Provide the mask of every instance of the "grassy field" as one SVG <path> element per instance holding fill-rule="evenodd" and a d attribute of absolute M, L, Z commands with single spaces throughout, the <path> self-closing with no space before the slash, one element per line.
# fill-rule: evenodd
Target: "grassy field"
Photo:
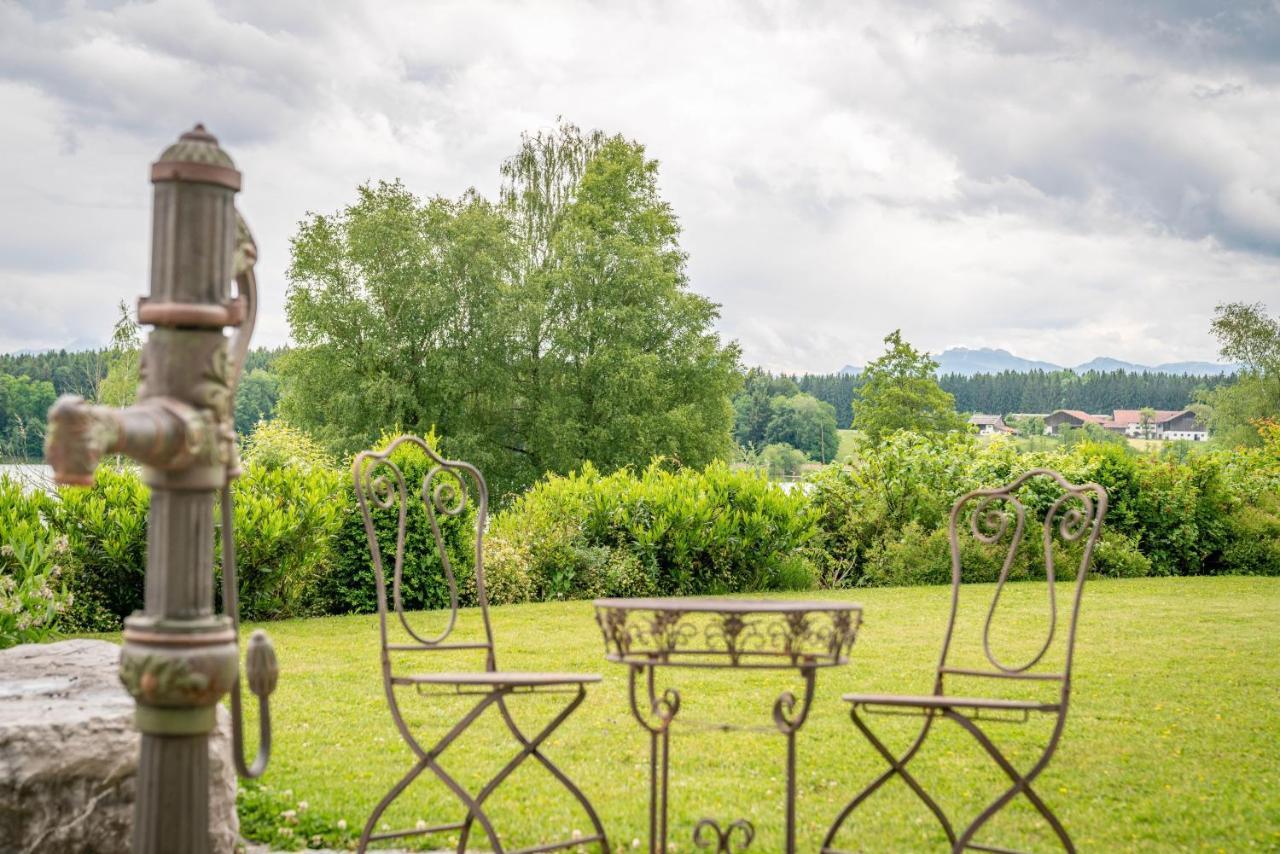
<path fill-rule="evenodd" d="M 842 461 L 854 455 L 856 451 L 856 442 L 858 431 L 850 429 L 838 430 L 839 444 L 835 460 Z"/>
<path fill-rule="evenodd" d="M 1063 744 L 1036 787 L 1063 819 L 1081 851 L 1280 849 L 1280 579 L 1174 578 L 1090 582 L 1085 595 L 1071 711 Z M 377 800 L 412 764 L 387 712 L 379 675 L 375 616 L 352 616 L 270 624 L 283 672 L 273 708 L 277 745 L 264 783 L 282 797 L 306 802 L 308 810 L 358 829 Z M 831 598 L 854 598 L 865 606 L 865 621 L 849 666 L 821 671 L 813 710 L 799 742 L 800 851 L 815 851 L 828 824 L 850 794 L 883 768 L 852 726 L 839 696 L 845 691 L 927 692 L 948 604 L 946 588 L 864 589 Z M 606 677 L 546 748 L 592 797 L 617 848 L 646 834 L 647 741 L 627 710 L 625 672 L 602 660 L 602 644 L 589 602 L 505 606 L 492 611 L 502 668 L 599 672 Z M 678 851 L 693 851 L 688 835 L 697 817 L 751 818 L 759 832 L 752 850 L 780 850 L 783 742 L 776 732 L 723 733 L 689 729 L 674 736 L 671 824 Z M 1002 787 L 1002 780 L 960 728 L 944 724 L 913 766 L 920 778 L 955 815 L 973 815 Z M 685 695 L 681 717 L 767 724 L 773 699 L 795 679 L 704 671 L 670 671 L 671 681 Z M 491 800 L 497 825 L 518 846 L 589 828 L 542 771 L 528 763 Z M 942 838 L 928 814 L 899 781 L 874 796 L 840 841 L 849 850 L 942 850 Z M 515 751 L 494 715 L 443 756 L 464 781 L 480 782 Z M 439 784 L 422 777 L 388 815 L 392 827 L 455 820 L 461 813 Z M 987 842 L 1034 850 L 1054 850 L 1053 839 L 1029 807 L 1017 806 L 990 825 Z M 464 710 L 467 698 L 408 695 L 401 702 L 417 728 L 438 735 Z M 1048 729 L 1036 723 L 992 725 L 993 737 L 1027 762 Z M 908 718 L 884 717 L 873 721 L 894 747 L 906 743 L 919 724 Z M 529 728 L 554 715 L 554 698 L 514 700 Z M 1036 622 L 1016 608 L 1003 630 L 1031 640 Z M 419 654 L 411 667 L 455 670 L 463 662 Z M 464 613 L 463 635 L 478 630 L 476 613 Z M 977 602 L 992 589 L 975 585 L 963 598 Z M 1027 584 L 1014 591 L 1018 601 L 1044 588 Z"/>

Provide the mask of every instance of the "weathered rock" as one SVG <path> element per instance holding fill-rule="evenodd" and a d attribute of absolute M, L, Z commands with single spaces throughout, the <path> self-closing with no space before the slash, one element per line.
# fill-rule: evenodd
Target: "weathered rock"
<path fill-rule="evenodd" d="M 119 647 L 104 641 L 74 640 L 49 644 L 20 646 L 0 652 L 0 851 L 49 854 L 128 854 L 130 843 L 140 735 L 133 729 L 133 702 L 118 680 Z M 230 720 L 225 708 L 218 707 L 218 724 L 210 740 L 211 789 L 210 830 L 213 852 L 233 852 L 239 835 L 235 808 L 236 779 L 230 756 Z"/>

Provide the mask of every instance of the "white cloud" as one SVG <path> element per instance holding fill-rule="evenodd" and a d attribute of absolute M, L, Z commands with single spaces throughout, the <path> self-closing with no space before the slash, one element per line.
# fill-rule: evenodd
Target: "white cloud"
<path fill-rule="evenodd" d="M 240 204 L 259 239 L 265 301 L 259 341 L 280 344 L 288 335 L 282 309 L 289 236 L 307 210 L 336 210 L 365 180 L 398 177 L 420 195 L 496 190 L 498 163 L 515 148 L 520 131 L 550 126 L 557 116 L 640 139 L 661 162 L 663 187 L 684 224 L 693 287 L 723 304 L 721 330 L 742 342 L 745 361 L 785 370 L 830 370 L 875 356 L 885 333 L 897 326 L 922 347 L 993 346 L 1064 364 L 1102 355 L 1147 362 L 1214 357 L 1207 321 L 1216 301 L 1263 299 L 1280 309 L 1280 187 L 1272 148 L 1280 130 L 1277 59 L 1253 14 L 1219 15 L 1212 6 L 1124 4 L 1121 12 L 1020 3 L 677 3 L 625 6 L 572 3 L 274 3 L 177 1 L 0 9 L 0 345 L 0 351 L 108 337 L 115 302 L 146 291 L 149 200 L 146 166 L 178 132 L 200 119 L 218 134 L 246 176 Z"/>

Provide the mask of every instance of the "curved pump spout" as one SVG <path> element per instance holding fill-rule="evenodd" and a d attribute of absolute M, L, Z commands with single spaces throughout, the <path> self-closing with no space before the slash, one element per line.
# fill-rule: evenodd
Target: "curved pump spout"
<path fill-rule="evenodd" d="M 94 468 L 104 454 L 124 454 L 145 465 L 161 469 L 181 469 L 216 455 L 217 426 L 207 414 L 181 401 L 169 398 L 152 398 L 122 409 L 90 404 L 76 395 L 64 395 L 57 400 L 49 412 L 49 425 L 45 446 L 46 461 L 54 469 L 54 481 L 59 485 L 92 485 Z"/>

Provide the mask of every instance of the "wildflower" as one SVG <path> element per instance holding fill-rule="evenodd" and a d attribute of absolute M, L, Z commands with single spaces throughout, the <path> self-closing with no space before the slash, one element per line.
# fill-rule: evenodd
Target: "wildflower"
<path fill-rule="evenodd" d="M 303 800 L 298 802 L 297 806 L 298 812 L 305 812 L 308 808 L 309 805 L 307 801 Z"/>
<path fill-rule="evenodd" d="M 426 829 L 428 825 L 424 819 L 418 819 L 415 825 L 415 829 L 419 831 L 427 830 Z"/>
<path fill-rule="evenodd" d="M 11 544 L 6 543 L 0 546 L 0 556 L 11 558 L 15 556 L 15 551 Z"/>
<path fill-rule="evenodd" d="M 280 813 L 280 815 L 286 822 L 293 824 L 297 822 L 297 812 L 294 810 L 286 810 Z"/>
<path fill-rule="evenodd" d="M 347 829 L 347 822 L 343 819 L 339 819 L 336 823 L 337 830 L 344 831 Z"/>
<path fill-rule="evenodd" d="M 279 827 L 277 830 L 277 834 L 284 837 L 288 838 L 293 836 L 294 832 L 291 828 L 285 827 Z"/>

